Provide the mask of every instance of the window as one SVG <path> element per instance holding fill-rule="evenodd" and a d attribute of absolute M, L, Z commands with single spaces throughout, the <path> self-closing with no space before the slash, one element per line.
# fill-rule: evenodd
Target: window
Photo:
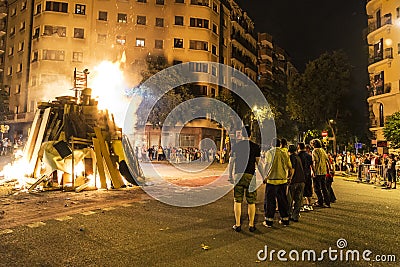
<path fill-rule="evenodd" d="M 207 89 L 208 89 L 206 85 L 201 85 L 195 84 L 194 86 L 193 84 L 192 91 L 195 96 L 202 96 L 207 95 Z"/>
<path fill-rule="evenodd" d="M 137 24 L 142 25 L 146 25 L 146 16 L 139 16 L 138 14 L 137 19 Z"/>
<path fill-rule="evenodd" d="M 136 38 L 136 47 L 145 47 L 145 39 L 141 38 Z"/>
<path fill-rule="evenodd" d="M 106 43 L 107 35 L 105 34 L 98 34 L 97 39 L 97 43 L 104 44 Z"/>
<path fill-rule="evenodd" d="M 384 127 L 384 107 L 382 103 L 381 103 L 379 107 L 379 127 Z"/>
<path fill-rule="evenodd" d="M 116 43 L 122 45 L 124 45 L 126 42 L 126 36 L 124 35 L 120 35 L 116 36 Z"/>
<path fill-rule="evenodd" d="M 214 66 L 212 66 L 212 75 L 216 77 L 217 75 L 217 68 Z M 213 96 L 215 96 L 215 92 L 214 91 Z M 212 89 L 212 90 L 216 91 L 213 89 Z"/>
<path fill-rule="evenodd" d="M 218 34 L 218 28 L 216 24 L 213 24 L 213 26 L 212 31 L 216 34 Z"/>
<path fill-rule="evenodd" d="M 43 50 L 42 60 L 60 61 L 64 61 L 65 56 L 65 52 L 61 50 Z"/>
<path fill-rule="evenodd" d="M 33 51 L 32 53 L 32 57 L 31 62 L 37 62 L 38 60 L 38 51 Z"/>
<path fill-rule="evenodd" d="M 16 8 L 12 8 L 10 11 L 10 16 L 12 17 L 16 15 Z"/>
<path fill-rule="evenodd" d="M 84 39 L 84 29 L 80 28 L 74 28 L 74 38 L 83 39 Z"/>
<path fill-rule="evenodd" d="M 18 30 L 22 31 L 25 30 L 26 25 L 25 21 L 24 21 L 20 23 L 20 29 Z"/>
<path fill-rule="evenodd" d="M 180 134 L 180 144 L 178 144 L 182 147 L 191 147 L 195 146 L 195 136 L 193 135 L 188 135 Z"/>
<path fill-rule="evenodd" d="M 156 0 L 156 4 L 159 5 L 164 5 L 164 0 Z"/>
<path fill-rule="evenodd" d="M 17 71 L 15 72 L 19 73 L 22 72 L 22 63 L 18 63 L 17 67 Z"/>
<path fill-rule="evenodd" d="M 18 94 L 20 94 L 21 90 L 21 86 L 19 83 L 16 87 L 15 93 Z"/>
<path fill-rule="evenodd" d="M 213 2 L 213 12 L 214 10 L 217 14 L 218 12 L 218 7 L 217 3 Z"/>
<path fill-rule="evenodd" d="M 184 63 L 182 62 L 184 61 L 177 60 L 173 60 L 173 65 L 176 65 Z"/>
<path fill-rule="evenodd" d="M 400 43 L 398 43 L 398 54 L 400 54 Z"/>
<path fill-rule="evenodd" d="M 183 16 L 175 16 L 175 25 L 179 25 L 183 26 L 184 24 L 184 22 L 183 24 L 184 20 Z"/>
<path fill-rule="evenodd" d="M 14 47 L 12 46 L 10 46 L 8 51 L 8 55 L 11 56 L 14 54 Z"/>
<path fill-rule="evenodd" d="M 212 45 L 212 54 L 217 55 L 217 47 L 214 45 Z"/>
<path fill-rule="evenodd" d="M 75 7 L 75 14 L 85 15 L 86 5 L 78 4 L 76 4 Z"/>
<path fill-rule="evenodd" d="M 194 18 L 190 18 L 190 27 L 195 27 L 204 28 L 208 29 L 209 27 L 209 20 L 205 19 Z"/>
<path fill-rule="evenodd" d="M 164 27 L 164 19 L 162 18 L 156 18 L 156 27 Z"/>
<path fill-rule="evenodd" d="M 123 13 L 118 13 L 117 20 L 119 23 L 127 23 L 127 14 Z"/>
<path fill-rule="evenodd" d="M 175 3 L 184 3 L 184 0 L 175 0 Z"/>
<path fill-rule="evenodd" d="M 174 38 L 174 48 L 183 48 L 183 39 L 179 38 Z"/>
<path fill-rule="evenodd" d="M 66 35 L 66 27 L 60 26 L 45 25 L 43 35 L 46 36 L 51 36 L 56 34 L 60 37 L 65 37 Z"/>
<path fill-rule="evenodd" d="M 191 49 L 198 50 L 203 50 L 208 51 L 208 42 L 203 41 L 191 40 L 190 39 L 190 44 L 189 48 Z"/>
<path fill-rule="evenodd" d="M 206 63 L 198 63 L 190 62 L 189 65 L 189 70 L 192 72 L 201 72 L 208 73 L 208 64 Z"/>
<path fill-rule="evenodd" d="M 41 3 L 40 5 L 39 3 L 36 7 L 36 14 L 35 12 L 36 15 L 41 13 L 42 9 Z"/>
<path fill-rule="evenodd" d="M 98 20 L 104 21 L 108 21 L 107 20 L 108 13 L 105 11 L 99 11 Z"/>
<path fill-rule="evenodd" d="M 15 34 L 15 27 L 12 27 L 10 30 L 10 31 L 9 35 L 12 36 L 16 35 Z"/>
<path fill-rule="evenodd" d="M 191 0 L 191 4 L 194 5 L 209 6 L 209 0 Z"/>
<path fill-rule="evenodd" d="M 137 2 L 144 3 L 148 2 L 146 1 L 148 0 L 137 0 Z"/>
<path fill-rule="evenodd" d="M 83 62 L 83 52 L 73 52 L 72 59 L 73 62 Z"/>
<path fill-rule="evenodd" d="M 7 75 L 12 75 L 12 71 L 13 72 L 11 65 L 10 67 L 8 67 L 7 71 Z"/>
<path fill-rule="evenodd" d="M 18 52 L 25 50 L 24 49 L 24 41 L 20 42 L 19 41 L 18 48 Z"/>
<path fill-rule="evenodd" d="M 38 27 L 34 29 L 34 34 L 32 38 L 35 39 L 35 38 L 39 38 L 40 34 L 40 27 Z"/>
<path fill-rule="evenodd" d="M 68 3 L 52 1 L 46 1 L 46 6 L 45 10 L 48 11 L 58 12 L 67 13 L 68 11 Z"/>
<path fill-rule="evenodd" d="M 163 40 L 155 40 L 155 48 L 158 49 L 163 49 Z"/>
<path fill-rule="evenodd" d="M 21 11 L 25 10 L 26 8 L 27 2 L 25 1 L 24 0 L 21 4 Z"/>
<path fill-rule="evenodd" d="M 397 7 L 396 10 L 396 18 L 400 18 L 400 7 Z"/>

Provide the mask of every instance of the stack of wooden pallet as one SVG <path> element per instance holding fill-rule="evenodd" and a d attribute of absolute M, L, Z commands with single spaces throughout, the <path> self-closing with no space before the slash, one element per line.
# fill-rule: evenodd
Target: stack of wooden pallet
<path fill-rule="evenodd" d="M 98 110 L 96 101 L 90 97 L 90 89 L 86 88 L 79 99 L 69 96 L 58 97 L 52 102 L 39 103 L 24 151 L 23 159 L 27 164 L 26 173 L 27 177 L 36 178 L 36 182 L 28 190 L 33 190 L 39 186 L 54 188 L 71 188 L 78 191 L 93 187 L 106 189 L 125 187 L 127 183 L 138 184 L 144 177 L 136 158 L 130 152 L 126 153 L 124 149 L 130 148 L 129 144 L 122 144 L 130 141 L 126 138 L 122 138 L 121 129 L 117 127 L 107 111 Z M 78 165 L 85 168 L 78 172 Z M 47 167 L 43 169 L 43 163 L 47 163 Z"/>

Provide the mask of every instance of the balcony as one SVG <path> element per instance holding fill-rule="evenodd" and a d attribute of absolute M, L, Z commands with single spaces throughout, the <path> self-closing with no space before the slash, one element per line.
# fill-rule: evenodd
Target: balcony
<path fill-rule="evenodd" d="M 384 60 L 387 59 L 393 59 L 393 48 L 386 48 L 384 51 L 384 53 L 377 53 L 376 55 L 369 58 L 369 63 L 370 65 Z"/>
<path fill-rule="evenodd" d="M 262 59 L 272 58 L 273 52 L 273 50 L 269 47 L 263 47 L 259 49 L 259 57 Z"/>
<path fill-rule="evenodd" d="M 252 53 L 252 54 L 257 55 L 257 50 L 255 46 L 249 41 L 247 40 L 238 32 L 233 31 L 233 33 L 231 35 L 231 39 L 234 40 L 235 40 Z"/>
<path fill-rule="evenodd" d="M 382 28 L 387 25 L 392 25 L 392 16 L 390 15 L 386 15 L 374 21 L 368 23 L 368 34 L 369 34 L 377 30 L 378 29 Z"/>
<path fill-rule="evenodd" d="M 387 83 L 382 86 L 370 86 L 369 92 L 368 93 L 369 97 L 378 96 L 378 95 L 387 94 L 391 92 L 391 83 Z"/>

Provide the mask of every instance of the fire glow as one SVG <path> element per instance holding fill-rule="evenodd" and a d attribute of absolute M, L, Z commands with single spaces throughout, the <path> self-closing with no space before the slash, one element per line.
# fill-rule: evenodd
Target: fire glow
<path fill-rule="evenodd" d="M 130 99 L 125 94 L 127 86 L 125 82 L 124 75 L 120 67 L 121 63 L 119 62 L 113 63 L 109 61 L 104 61 L 94 68 L 94 73 L 90 75 L 90 80 L 89 84 L 92 89 L 92 94 L 98 102 L 98 108 L 101 110 L 107 110 L 114 115 L 115 125 L 122 126 Z"/>

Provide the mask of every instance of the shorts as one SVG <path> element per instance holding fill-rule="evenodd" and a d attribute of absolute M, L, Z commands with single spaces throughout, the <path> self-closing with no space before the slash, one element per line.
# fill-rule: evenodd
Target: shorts
<path fill-rule="evenodd" d="M 234 189 L 234 198 L 235 202 L 239 203 L 243 203 L 243 198 L 246 197 L 246 200 L 248 204 L 255 204 L 257 196 L 256 187 L 256 179 L 254 175 L 245 173 L 243 174 L 235 174 L 235 181 L 240 180 L 235 186 Z"/>
<path fill-rule="evenodd" d="M 313 194 L 312 189 L 312 180 L 311 176 L 306 175 L 305 178 L 305 186 L 304 188 L 303 197 L 312 197 Z"/>

